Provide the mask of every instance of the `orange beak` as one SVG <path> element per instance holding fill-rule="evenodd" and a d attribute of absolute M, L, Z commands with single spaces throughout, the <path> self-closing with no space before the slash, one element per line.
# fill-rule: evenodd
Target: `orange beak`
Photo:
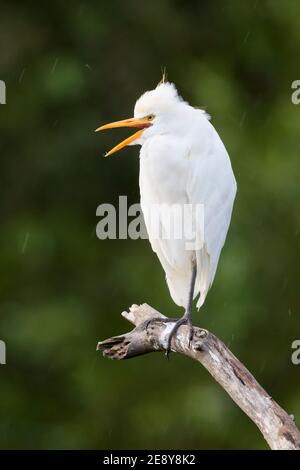
<path fill-rule="evenodd" d="M 143 133 L 145 128 L 149 127 L 151 125 L 147 118 L 131 118 L 119 121 L 118 121 L 104 125 L 96 129 L 95 132 L 113 128 L 126 127 L 133 127 L 142 129 L 138 131 L 131 136 L 124 140 L 104 155 L 107 157 L 111 155 L 124 147 L 128 145 L 140 137 Z"/>

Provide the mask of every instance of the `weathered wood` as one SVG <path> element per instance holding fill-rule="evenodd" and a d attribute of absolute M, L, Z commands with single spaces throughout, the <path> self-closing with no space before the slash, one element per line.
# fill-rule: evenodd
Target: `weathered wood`
<path fill-rule="evenodd" d="M 181 353 L 201 363 L 237 404 L 258 427 L 271 448 L 275 450 L 300 450 L 300 433 L 295 424 L 293 416 L 288 415 L 267 393 L 258 383 L 253 376 L 245 367 L 217 337 L 208 331 L 194 326 L 193 340 L 189 343 L 188 334 L 188 327 L 182 325 L 172 340 L 171 350 L 175 352 Z M 122 316 L 136 326 L 131 332 L 119 336 L 113 337 L 98 343 L 97 349 L 103 352 L 104 357 L 121 360 L 156 351 L 165 351 L 168 335 L 174 324 L 161 321 L 153 322 L 147 325 L 148 321 L 155 318 L 163 320 L 165 317 L 147 304 L 139 305 L 133 305 L 128 312 L 123 312 Z"/>

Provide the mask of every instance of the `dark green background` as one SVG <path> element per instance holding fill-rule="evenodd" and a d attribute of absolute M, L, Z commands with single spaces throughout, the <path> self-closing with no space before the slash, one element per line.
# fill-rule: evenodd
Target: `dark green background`
<path fill-rule="evenodd" d="M 222 338 L 276 400 L 300 421 L 300 368 L 291 363 L 291 342 L 300 337 L 299 253 L 300 227 L 299 201 L 300 107 L 291 103 L 291 82 L 300 78 L 299 62 L 300 28 L 300 5 L 298 1 L 178 1 L 164 0 L 15 2 L 6 0 L 0 7 L 0 78 L 7 84 L 7 104 L 0 106 L 1 195 L 0 266 L 0 338 L 7 343 L 7 365 L 0 366 L 0 448 L 266 448 L 257 429 L 200 365 L 173 354 L 169 363 L 161 353 L 119 363 L 106 360 L 94 351 L 97 341 L 131 328 L 119 314 L 133 303 L 147 302 L 167 314 L 179 315 L 182 311 L 172 303 L 158 260 L 146 240 L 99 241 L 96 236 L 96 207 L 103 202 L 117 203 L 119 195 L 128 195 L 129 203 L 139 200 L 138 175 L 138 148 L 130 147 L 108 160 L 101 156 L 129 132 L 92 133 L 102 123 L 131 116 L 135 101 L 143 91 L 153 88 L 161 78 L 161 66 L 166 66 L 170 80 L 175 82 L 181 95 L 193 105 L 206 107 L 230 154 L 239 187 L 231 225 L 214 284 L 202 309 L 194 315 L 195 323 L 208 328 Z"/>

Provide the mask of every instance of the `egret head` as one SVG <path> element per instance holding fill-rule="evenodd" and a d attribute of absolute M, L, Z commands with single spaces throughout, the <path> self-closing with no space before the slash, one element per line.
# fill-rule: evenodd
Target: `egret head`
<path fill-rule="evenodd" d="M 104 156 L 109 156 L 127 145 L 141 144 L 150 136 L 161 134 L 168 131 L 172 126 L 176 126 L 178 116 L 177 113 L 182 106 L 188 106 L 178 94 L 174 84 L 168 82 L 164 82 L 157 85 L 155 89 L 145 92 L 137 101 L 135 105 L 133 118 L 123 120 L 104 125 L 96 129 L 96 132 L 102 130 L 120 127 L 134 127 L 139 129 L 136 133 L 123 141 L 111 150 Z"/>

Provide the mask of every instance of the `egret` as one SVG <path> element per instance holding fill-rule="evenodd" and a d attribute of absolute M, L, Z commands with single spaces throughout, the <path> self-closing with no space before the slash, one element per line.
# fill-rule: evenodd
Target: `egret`
<path fill-rule="evenodd" d="M 210 117 L 204 110 L 192 107 L 180 97 L 173 83 L 162 81 L 155 89 L 146 92 L 135 102 L 134 117 L 101 126 L 95 132 L 124 126 L 140 129 L 104 155 L 109 156 L 128 145 L 141 145 L 140 156 L 140 173 L 139 177 L 141 205 L 150 242 L 153 250 L 157 255 L 165 272 L 167 284 L 173 301 L 179 306 L 184 307 L 184 315 L 179 319 L 169 318 L 165 321 L 175 322 L 169 333 L 166 349 L 170 351 L 172 338 L 180 326 L 184 324 L 189 326 L 189 340 L 192 340 L 193 331 L 191 319 L 193 301 L 198 295 L 197 308 L 202 306 L 214 279 L 221 251 L 225 241 L 229 226 L 237 187 L 229 156 L 221 139 L 210 121 Z M 158 237 L 154 232 L 148 210 L 149 206 L 162 204 L 182 206 L 187 205 L 202 205 L 204 213 L 202 224 L 192 213 L 187 223 L 195 226 L 197 238 L 202 240 L 201 245 L 195 244 L 194 249 L 187 248 L 187 237 Z M 159 215 L 159 223 L 163 229 L 167 224 L 163 211 Z"/>

